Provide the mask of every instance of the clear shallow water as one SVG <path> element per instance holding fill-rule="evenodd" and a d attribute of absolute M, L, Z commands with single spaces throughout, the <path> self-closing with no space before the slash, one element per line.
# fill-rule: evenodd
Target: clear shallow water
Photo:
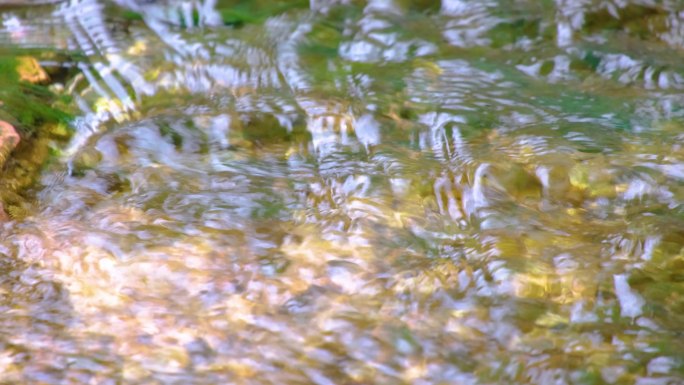
<path fill-rule="evenodd" d="M 96 1 L 3 10 L 5 45 L 77 52 L 83 56 L 59 65 L 77 67 L 79 75 L 63 84 L 79 112 L 73 142 L 45 169 L 26 216 L 2 225 L 0 232 L 1 279 L 0 344 L 1 383 L 264 384 L 684 384 L 684 312 L 684 149 L 681 10 L 676 3 L 547 2 L 444 2 L 413 1 L 275 3 L 229 4 L 104 4 Z"/>

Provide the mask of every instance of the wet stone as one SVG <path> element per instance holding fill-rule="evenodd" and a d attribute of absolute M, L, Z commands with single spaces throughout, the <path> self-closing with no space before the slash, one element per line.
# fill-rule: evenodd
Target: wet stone
<path fill-rule="evenodd" d="M 9 156 L 12 152 L 18 145 L 20 141 L 20 137 L 14 127 L 8 123 L 0 120 L 0 169 L 6 161 Z"/>

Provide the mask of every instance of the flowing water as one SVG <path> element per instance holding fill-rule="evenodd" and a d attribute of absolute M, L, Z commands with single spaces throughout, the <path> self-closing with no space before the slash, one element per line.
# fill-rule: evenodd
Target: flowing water
<path fill-rule="evenodd" d="M 44 168 L 22 215 L 0 225 L 0 384 L 684 384 L 684 36 L 684 4 L 678 1 L 490 0 L 133 1 L 72 0 L 3 3 L 0 41 L 3 48 L 53 52 L 40 63 L 70 71 L 53 89 L 69 97 L 75 133 L 68 145 L 54 144 L 57 157 Z"/>

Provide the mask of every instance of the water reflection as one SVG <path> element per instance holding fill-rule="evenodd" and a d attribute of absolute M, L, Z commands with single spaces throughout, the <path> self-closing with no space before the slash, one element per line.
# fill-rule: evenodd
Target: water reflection
<path fill-rule="evenodd" d="M 236 23 L 223 2 L 119 2 L 137 17 L 124 22 L 121 9 L 93 0 L 55 4 L 46 15 L 61 20 L 57 36 L 86 57 L 74 62 L 80 74 L 64 86 L 82 110 L 76 136 L 62 159 L 45 169 L 34 212 L 25 219 L 3 224 L 0 251 L 8 265 L 6 275 L 22 283 L 8 288 L 3 363 L 17 380 L 42 382 L 395 384 L 486 383 L 678 383 L 681 379 L 681 330 L 684 163 L 679 66 L 657 44 L 678 45 L 682 40 L 675 6 L 559 1 L 546 10 L 533 3 L 441 1 L 440 6 L 421 1 L 315 2 Z M 5 11 L 3 33 L 13 33 L 32 8 Z M 648 15 L 644 28 L 633 15 Z M 21 293 L 40 293 L 23 302 Z M 28 39 L 11 43 L 30 46 Z"/>

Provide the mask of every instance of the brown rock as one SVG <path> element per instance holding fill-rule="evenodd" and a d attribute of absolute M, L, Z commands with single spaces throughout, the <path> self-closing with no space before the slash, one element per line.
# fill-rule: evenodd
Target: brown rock
<path fill-rule="evenodd" d="M 2 167 L 12 151 L 16 148 L 20 141 L 20 137 L 19 135 L 12 125 L 4 121 L 0 120 L 0 168 Z M 9 217 L 5 211 L 2 202 L 0 202 L 0 223 L 9 220 Z"/>
<path fill-rule="evenodd" d="M 11 152 L 16 148 L 20 141 L 20 137 L 19 135 L 12 125 L 4 121 L 0 120 L 0 167 L 4 164 Z"/>

